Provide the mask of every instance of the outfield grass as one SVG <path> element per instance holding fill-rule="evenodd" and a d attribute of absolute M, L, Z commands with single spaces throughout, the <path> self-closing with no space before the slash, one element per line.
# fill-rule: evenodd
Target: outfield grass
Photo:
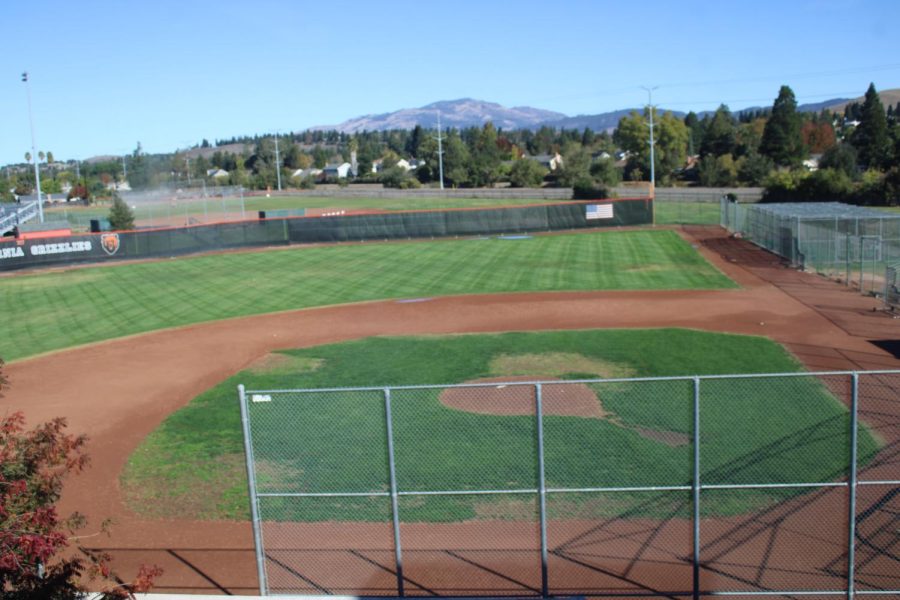
<path fill-rule="evenodd" d="M 400 243 L 366 243 L 215 255 L 0 277 L 0 311 L 7 325 L 0 343 L 0 357 L 11 360 L 66 347 L 175 326 L 292 309 L 381 299 L 482 293 L 575 290 L 635 290 L 727 288 L 736 286 L 672 231 L 649 230 L 541 236 L 522 240 L 474 239 Z"/>
<path fill-rule="evenodd" d="M 243 202 L 237 197 L 180 200 L 174 204 L 167 202 L 142 203 L 134 207 L 135 218 L 144 225 L 157 221 L 161 223 L 173 218 L 191 218 L 206 222 L 212 222 L 235 218 L 235 214 L 240 214 L 243 209 L 247 219 L 254 219 L 259 210 L 308 209 L 360 210 L 401 211 L 470 208 L 484 208 L 553 203 L 558 201 L 543 198 L 387 198 L 308 196 L 299 195 L 295 196 L 246 196 Z M 89 206 L 56 206 L 45 209 L 46 218 L 51 221 L 66 221 L 72 226 L 88 229 L 90 219 L 107 219 L 111 203 L 105 203 Z"/>
<path fill-rule="evenodd" d="M 703 224 L 718 225 L 720 221 L 720 204 L 716 202 L 660 201 L 656 200 L 654 205 L 656 224 L 661 225 L 688 224 Z"/>
<path fill-rule="evenodd" d="M 243 208 L 248 218 L 254 218 L 257 212 L 290 209 L 364 210 L 399 211 L 495 207 L 552 203 L 558 201 L 539 198 L 371 198 L 358 197 L 284 196 L 271 197 L 247 196 L 244 200 Z M 225 199 L 210 197 L 205 201 L 196 199 L 180 201 L 175 205 L 164 203 L 144 203 L 135 207 L 136 218 L 142 223 L 147 224 L 154 221 L 162 222 L 173 217 L 195 218 L 204 221 L 219 221 L 226 212 L 229 220 L 242 211 L 240 199 L 230 197 Z M 719 203 L 679 201 L 656 201 L 656 222 L 661 225 L 682 224 L 718 224 L 721 220 Z M 48 220 L 67 220 L 71 225 L 87 228 L 91 219 L 104 219 L 108 217 L 109 203 L 95 206 L 52 207 L 45 210 Z"/>
<path fill-rule="evenodd" d="M 662 330 L 603 330 L 369 339 L 286 352 L 277 359 L 229 378 L 168 418 L 131 456 L 121 481 L 132 509 L 151 516 L 246 519 L 248 510 L 236 385 L 242 383 L 252 390 L 466 382 L 481 377 L 527 373 L 534 378 L 608 377 L 610 371 L 645 376 L 799 371 L 801 365 L 776 344 L 763 338 L 666 329 Z M 846 475 L 849 453 L 848 412 L 815 377 L 780 380 L 706 381 L 701 388 L 702 478 L 706 483 L 824 482 Z M 692 381 L 670 382 L 593 384 L 598 400 L 609 414 L 604 418 L 547 415 L 544 419 L 547 484 L 552 487 L 683 485 L 691 481 L 691 444 L 669 446 L 646 432 L 666 432 L 688 440 L 692 430 Z M 277 396 L 270 403 L 250 403 L 259 492 L 382 492 L 388 489 L 383 396 L 376 391 Z M 392 397 L 398 487 L 404 491 L 537 488 L 534 417 L 475 414 L 443 406 L 437 390 L 395 390 Z M 408 496 L 400 504 L 405 521 L 451 521 L 478 518 L 520 518 L 534 509 L 533 497 Z M 550 516 L 586 518 L 626 512 L 633 516 L 689 515 L 690 506 L 664 495 L 550 495 Z M 387 498 L 266 499 L 262 507 L 266 519 L 323 520 L 387 520 Z M 702 508 L 707 515 L 739 514 L 806 491 L 795 489 L 716 491 L 717 501 Z M 865 428 L 859 435 L 860 455 L 867 461 L 878 446 Z"/>

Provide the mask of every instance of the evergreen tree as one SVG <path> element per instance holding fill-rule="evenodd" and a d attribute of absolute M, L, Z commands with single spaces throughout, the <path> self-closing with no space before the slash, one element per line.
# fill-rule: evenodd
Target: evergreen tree
<path fill-rule="evenodd" d="M 499 169 L 502 159 L 497 143 L 498 138 L 496 129 L 492 123 L 488 121 L 478 133 L 470 150 L 471 160 L 469 167 L 470 181 L 474 186 L 481 186 L 492 187 L 499 178 Z"/>
<path fill-rule="evenodd" d="M 870 84 L 865 96 L 864 102 L 860 112 L 860 123 L 853 133 L 851 142 L 857 149 L 861 165 L 865 168 L 885 169 L 890 166 L 892 152 L 885 112 L 882 104 L 874 85 Z"/>
<path fill-rule="evenodd" d="M 147 187 L 150 183 L 150 174 L 140 142 L 138 142 L 137 146 L 132 155 L 128 172 L 130 186 L 134 189 L 141 189 Z"/>
<path fill-rule="evenodd" d="M 420 149 L 426 136 L 426 133 L 421 126 L 417 124 L 410 135 L 405 148 L 406 152 L 409 157 L 421 158 Z"/>
<path fill-rule="evenodd" d="M 704 155 L 722 156 L 733 152 L 735 144 L 735 136 L 736 130 L 734 117 L 726 105 L 722 104 L 717 110 L 707 126 L 703 140 L 700 146 L 700 155 Z"/>
<path fill-rule="evenodd" d="M 108 217 L 111 229 L 118 231 L 134 229 L 134 215 L 131 209 L 118 194 L 113 193 L 113 204 L 110 210 Z"/>
<path fill-rule="evenodd" d="M 684 117 L 684 123 L 688 129 L 689 134 L 688 149 L 687 151 L 689 156 L 693 156 L 697 154 L 703 140 L 704 134 L 704 127 L 695 112 L 691 111 Z"/>
<path fill-rule="evenodd" d="M 791 166 L 799 164 L 805 153 L 801 135 L 801 117 L 797 110 L 797 103 L 793 92 L 789 86 L 782 86 L 772 108 L 771 116 L 766 123 L 760 147 L 760 152 L 769 157 L 779 166 Z"/>

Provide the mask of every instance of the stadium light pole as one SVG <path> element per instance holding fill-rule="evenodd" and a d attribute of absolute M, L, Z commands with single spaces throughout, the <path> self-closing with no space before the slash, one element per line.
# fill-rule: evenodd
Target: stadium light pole
<path fill-rule="evenodd" d="M 278 133 L 276 131 L 275 138 L 275 163 L 277 179 L 277 187 L 278 191 L 282 191 L 282 185 L 280 168 L 279 147 L 278 137 Z"/>
<path fill-rule="evenodd" d="M 437 112 L 437 123 L 438 133 L 437 137 L 438 145 L 439 171 L 440 189 L 444 190 L 443 161 L 442 139 L 441 118 L 441 114 L 439 109 Z"/>
<path fill-rule="evenodd" d="M 650 196 L 652 204 L 652 224 L 655 225 L 655 152 L 654 129 L 654 121 L 653 119 L 654 107 L 652 103 L 652 91 L 660 86 L 647 87 L 643 86 L 641 87 L 648 92 L 649 131 L 650 161 Z"/>
<path fill-rule="evenodd" d="M 29 119 L 32 147 L 32 157 L 35 173 L 39 219 L 42 224 L 44 222 L 44 218 L 42 206 L 43 203 L 41 193 L 39 166 L 37 154 L 34 128 L 33 121 L 31 97 L 29 81 L 29 77 L 27 72 L 22 72 L 22 80 L 25 84 L 28 102 Z"/>

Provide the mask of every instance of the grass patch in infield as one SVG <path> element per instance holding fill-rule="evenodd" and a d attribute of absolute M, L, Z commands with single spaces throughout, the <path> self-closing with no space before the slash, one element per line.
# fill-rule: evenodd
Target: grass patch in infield
<path fill-rule="evenodd" d="M 250 389 L 282 389 L 459 383 L 497 375 L 497 364 L 534 364 L 540 378 L 572 378 L 571 368 L 579 368 L 578 377 L 600 376 L 610 365 L 644 376 L 802 371 L 800 364 L 779 345 L 764 338 L 674 329 L 651 330 L 594 330 L 396 338 L 378 337 L 282 353 L 304 367 L 298 372 L 247 370 L 226 380 L 171 416 L 132 454 L 120 482 L 133 509 L 151 516 L 184 516 L 184 506 L 207 518 L 246 519 L 249 513 L 243 467 L 233 457 L 243 452 L 236 384 L 243 383 Z M 707 483 L 803 483 L 833 481 L 847 474 L 849 450 L 849 412 L 816 377 L 706 381 L 701 385 L 701 479 Z M 545 387 L 545 450 L 547 486 L 564 488 L 686 485 L 691 479 L 692 381 L 591 383 L 588 390 L 603 409 L 581 417 L 554 413 L 552 384 Z M 385 492 L 388 488 L 383 395 L 379 390 L 273 396 L 272 402 L 250 403 L 260 492 Z M 393 391 L 393 427 L 400 491 L 536 489 L 535 418 L 500 400 L 488 414 L 446 405 L 440 389 Z M 603 493 L 550 493 L 547 513 L 553 518 L 586 518 L 616 515 L 657 518 L 690 515 L 690 495 L 682 492 L 661 494 Z M 533 496 L 416 496 L 401 497 L 403 521 L 453 521 L 482 518 L 517 518 L 535 504 Z M 265 520 L 382 520 L 389 511 L 389 499 L 382 497 L 263 499 L 262 509 Z M 717 491 L 718 503 L 703 503 L 704 515 L 739 514 L 808 491 L 803 489 Z M 859 435 L 860 457 L 867 462 L 879 445 L 864 426 Z"/>
<path fill-rule="evenodd" d="M 291 248 L 269 251 L 221 254 L 0 277 L 0 312 L 7 323 L 0 344 L 0 357 L 8 361 L 66 347 L 177 326 L 270 312 L 362 301 L 464 294 L 575 290 L 657 290 L 730 288 L 736 286 L 673 231 L 637 230 L 538 236 L 513 243 L 496 239 L 423 241 L 403 243 L 373 243 Z"/>

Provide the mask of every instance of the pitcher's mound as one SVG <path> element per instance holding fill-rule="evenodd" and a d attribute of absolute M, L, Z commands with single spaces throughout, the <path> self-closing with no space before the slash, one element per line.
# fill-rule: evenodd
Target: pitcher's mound
<path fill-rule="evenodd" d="M 476 379 L 465 383 L 472 384 L 494 384 L 476 387 L 448 388 L 440 394 L 440 402 L 447 407 L 472 413 L 496 415 L 536 415 L 535 386 L 519 385 L 505 385 L 510 383 L 534 380 L 532 376 L 504 376 Z M 568 383 L 557 385 L 551 383 L 542 385 L 542 400 L 543 414 L 548 415 L 573 416 L 602 419 L 607 416 L 596 393 L 588 385 L 577 383 Z"/>

